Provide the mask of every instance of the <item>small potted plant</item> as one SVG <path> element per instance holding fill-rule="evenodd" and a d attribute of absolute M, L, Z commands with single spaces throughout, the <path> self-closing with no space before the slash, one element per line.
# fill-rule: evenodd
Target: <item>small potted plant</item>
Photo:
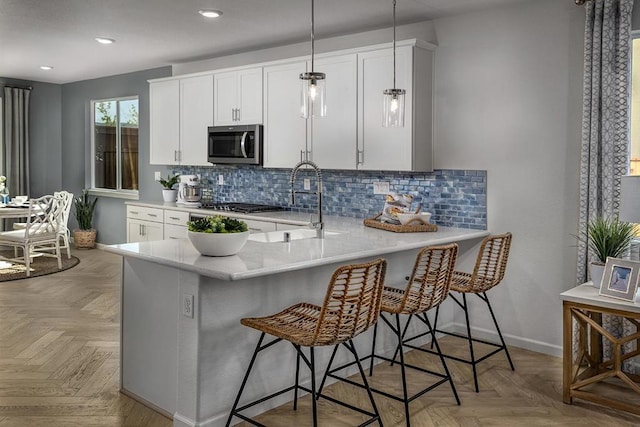
<path fill-rule="evenodd" d="M 97 197 L 90 201 L 88 190 L 83 188 L 81 197 L 74 198 L 75 215 L 79 228 L 73 231 L 74 243 L 76 248 L 82 248 L 87 249 L 95 247 L 96 236 L 97 232 L 92 225 L 94 211 L 97 201 Z"/>
<path fill-rule="evenodd" d="M 166 202 L 175 202 L 177 198 L 177 190 L 173 188 L 179 181 L 181 175 L 177 174 L 178 175 L 168 175 L 167 179 L 160 178 L 159 182 L 163 187 L 163 200 Z"/>
<path fill-rule="evenodd" d="M 591 254 L 596 258 L 589 263 L 589 273 L 594 286 L 599 289 L 607 257 L 618 258 L 622 257 L 630 248 L 631 243 L 635 236 L 634 229 L 634 224 L 618 220 L 618 216 L 612 217 L 603 217 L 599 216 L 588 222 L 586 230 L 577 238 L 587 245 Z"/>
<path fill-rule="evenodd" d="M 202 255 L 211 256 L 224 256 L 233 255 L 239 252 L 244 246 L 249 236 L 248 225 L 243 221 L 220 215 L 215 215 L 187 222 L 189 239 L 193 245 Z"/>

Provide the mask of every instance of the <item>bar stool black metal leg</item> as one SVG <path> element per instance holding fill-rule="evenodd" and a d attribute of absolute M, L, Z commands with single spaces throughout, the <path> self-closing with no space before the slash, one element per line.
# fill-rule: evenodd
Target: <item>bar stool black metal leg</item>
<path fill-rule="evenodd" d="M 293 406 L 293 410 L 297 410 L 298 386 L 299 388 L 299 377 L 300 359 L 300 355 L 299 351 L 296 351 L 296 365 L 295 378 L 294 399 Z M 300 349 L 295 349 L 298 350 Z"/>
<path fill-rule="evenodd" d="M 495 316 L 488 298 L 485 291 L 483 294 L 484 300 L 487 304 L 492 318 L 497 331 L 504 350 L 505 352 L 512 371 L 515 371 L 514 365 L 507 347 L 502 335 Z"/>
<path fill-rule="evenodd" d="M 413 317 L 413 314 L 410 314 L 404 328 L 401 337 L 401 339 L 403 342 L 410 323 Z M 393 366 L 398 353 L 400 347 L 397 347 L 392 358 L 391 366 Z"/>
<path fill-rule="evenodd" d="M 448 377 L 451 388 L 455 398 L 458 405 L 460 405 L 460 400 L 451 375 L 439 345 L 436 338 L 435 329 L 431 327 L 431 325 L 426 314 L 427 313 L 423 313 L 423 319 L 425 323 L 430 330 L 432 337 L 432 344 L 435 344 L 436 349 L 446 375 Z"/>
<path fill-rule="evenodd" d="M 402 338 L 401 331 L 400 318 L 399 314 L 396 314 L 396 332 L 398 340 L 398 344 L 400 356 L 401 370 L 403 389 L 404 404 L 405 408 L 406 426 L 410 427 L 410 417 L 409 408 L 408 393 L 406 381 L 406 377 L 404 357 L 404 353 L 402 349 Z"/>
<path fill-rule="evenodd" d="M 263 340 L 264 340 L 266 334 L 263 332 L 260 337 L 253 354 L 251 360 L 244 377 L 240 388 L 235 400 L 231 411 L 226 424 L 227 427 L 229 426 L 236 410 L 244 388 L 247 382 L 250 373 L 255 361 Z"/>
<path fill-rule="evenodd" d="M 377 328 L 378 324 L 377 321 L 374 325 L 373 336 L 371 352 L 371 356 L 369 370 L 369 376 L 373 376 L 373 368 L 374 362 L 375 348 L 377 333 Z"/>
<path fill-rule="evenodd" d="M 463 301 L 463 310 L 465 314 L 466 325 L 467 331 L 467 335 L 469 346 L 471 359 L 471 363 L 473 372 L 475 389 L 476 392 L 479 392 L 479 389 L 477 375 L 476 363 L 473 346 L 473 342 L 471 334 L 470 323 L 466 293 L 462 293 Z"/>
<path fill-rule="evenodd" d="M 383 423 L 376 404 L 374 399 L 373 394 L 370 388 L 356 349 L 354 344 L 352 340 L 349 340 L 348 343 L 343 343 L 349 350 L 353 354 L 366 390 L 374 413 L 376 416 L 380 427 L 383 427 Z"/>
<path fill-rule="evenodd" d="M 329 375 L 331 366 L 332 366 L 335 357 L 339 346 L 339 344 L 335 345 L 333 351 L 326 369 L 321 382 L 320 386 L 318 390 L 318 398 L 322 391 L 327 378 Z"/>
<path fill-rule="evenodd" d="M 439 312 L 439 304 L 436 308 L 436 310 L 433 327 L 434 331 L 434 335 L 437 329 L 437 325 Z M 434 345 L 434 344 L 433 340 L 430 345 L 430 348 L 433 349 Z"/>
<path fill-rule="evenodd" d="M 310 347 L 310 360 L 311 382 L 311 397 L 312 401 L 313 421 L 313 427 L 317 427 L 317 404 L 316 389 L 315 366 L 314 347 Z"/>

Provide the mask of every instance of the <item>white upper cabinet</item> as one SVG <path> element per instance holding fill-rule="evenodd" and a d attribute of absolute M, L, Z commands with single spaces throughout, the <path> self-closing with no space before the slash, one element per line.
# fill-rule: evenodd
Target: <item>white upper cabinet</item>
<path fill-rule="evenodd" d="M 179 134 L 180 130 L 179 121 L 179 80 L 170 80 L 150 83 L 150 164 L 176 165 L 179 164 L 178 158 L 179 144 Z"/>
<path fill-rule="evenodd" d="M 208 127 L 213 125 L 213 75 L 207 75 L 180 79 L 180 148 L 181 152 L 180 165 L 192 165 L 209 166 L 207 151 Z"/>
<path fill-rule="evenodd" d="M 424 55 L 431 57 L 431 52 L 411 46 L 403 46 L 396 49 L 396 88 L 405 89 L 405 127 L 387 128 L 383 127 L 383 90 L 393 88 L 393 49 L 381 49 L 358 54 L 358 87 L 359 91 L 358 130 L 358 168 L 363 170 L 426 171 L 432 170 L 431 141 L 431 90 L 432 76 L 431 69 L 423 69 Z M 423 79 L 427 84 L 414 85 L 415 81 Z M 428 95 L 428 109 L 423 105 Z M 423 92 L 428 85 L 428 93 Z M 428 128 L 428 135 L 423 131 Z"/>
<path fill-rule="evenodd" d="M 263 120 L 262 113 L 263 106 L 262 101 L 262 67 L 242 70 L 218 73 L 214 74 L 214 126 L 252 124 L 261 124 Z"/>
<path fill-rule="evenodd" d="M 264 166 L 274 168 L 291 168 L 307 156 L 306 137 L 306 120 L 300 116 L 300 90 L 299 75 L 306 71 L 306 61 L 294 62 L 264 67 Z"/>
<path fill-rule="evenodd" d="M 207 160 L 207 128 L 213 125 L 213 74 L 198 76 L 150 82 L 150 164 L 210 166 Z"/>
<path fill-rule="evenodd" d="M 317 59 L 314 66 L 315 70 L 326 74 L 326 92 L 327 114 L 325 118 L 308 119 L 309 158 L 315 162 L 322 169 L 356 169 L 357 115 L 357 54 L 353 54 L 334 56 Z M 307 66 L 310 70 L 310 62 Z"/>

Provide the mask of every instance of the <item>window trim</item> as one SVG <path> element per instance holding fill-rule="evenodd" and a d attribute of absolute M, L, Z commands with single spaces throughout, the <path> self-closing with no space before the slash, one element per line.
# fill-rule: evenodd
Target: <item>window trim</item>
<path fill-rule="evenodd" d="M 135 200 L 139 200 L 139 190 L 131 190 L 119 188 L 122 186 L 121 141 L 121 137 L 117 138 L 116 149 L 118 153 L 116 157 L 117 176 L 116 179 L 118 189 L 97 188 L 95 184 L 95 157 L 96 153 L 95 146 L 95 108 L 97 103 L 116 101 L 117 127 L 119 136 L 120 122 L 120 101 L 134 100 L 138 101 L 138 113 L 139 111 L 140 99 L 139 95 L 131 95 L 131 96 L 97 99 L 90 100 L 90 127 L 91 139 L 90 168 L 91 172 L 89 194 L 99 196 Z M 138 163 L 138 176 L 139 178 L 140 165 Z M 140 147 L 139 135 L 138 137 L 138 147 Z M 140 129 L 140 121 L 137 128 Z M 138 188 L 140 183 L 138 181 Z"/>

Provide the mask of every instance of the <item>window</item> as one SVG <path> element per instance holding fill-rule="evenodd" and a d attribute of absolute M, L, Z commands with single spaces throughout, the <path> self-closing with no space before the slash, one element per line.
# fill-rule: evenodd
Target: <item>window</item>
<path fill-rule="evenodd" d="M 632 74 L 631 79 L 631 107 L 630 130 L 630 143 L 629 152 L 630 164 L 629 175 L 640 175 L 640 32 L 634 32 L 632 35 L 632 59 L 631 70 Z"/>
<path fill-rule="evenodd" d="M 110 191 L 121 193 L 137 193 L 138 187 L 138 140 L 139 120 L 138 97 L 122 98 L 92 101 L 92 159 L 92 189 Z"/>

